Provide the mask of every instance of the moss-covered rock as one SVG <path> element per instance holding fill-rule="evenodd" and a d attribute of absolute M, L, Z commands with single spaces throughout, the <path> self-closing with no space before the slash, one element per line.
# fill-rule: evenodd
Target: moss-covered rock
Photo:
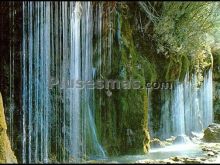
<path fill-rule="evenodd" d="M 220 142 L 220 124 L 212 123 L 214 124 L 209 125 L 207 129 L 205 129 L 204 134 L 203 140 L 207 142 L 216 142 L 216 143 Z"/>
<path fill-rule="evenodd" d="M 216 81 L 220 81 L 220 50 L 213 52 L 213 79 Z"/>
<path fill-rule="evenodd" d="M 189 71 L 190 66 L 190 62 L 187 56 L 186 55 L 182 55 L 181 61 L 182 63 L 181 72 L 180 73 L 179 80 L 182 81 L 184 80 L 185 76 Z"/>
<path fill-rule="evenodd" d="M 3 102 L 2 97 L 0 92 L 0 163 L 17 163 L 16 157 L 15 156 L 11 148 L 10 142 L 6 132 L 7 128 L 5 118 L 3 104 Z"/>
<path fill-rule="evenodd" d="M 121 154 L 126 153 L 126 154 L 146 152 L 149 150 L 149 146 L 150 138 L 148 128 L 148 109 L 147 102 L 148 96 L 145 87 L 146 83 L 151 82 L 166 82 L 183 81 L 186 74 L 191 75 L 196 72 L 199 81 L 203 80 L 201 76 L 207 68 L 212 67 L 212 57 L 208 45 L 205 45 L 205 40 L 201 37 L 203 33 L 201 29 L 200 33 L 194 33 L 195 28 L 188 27 L 188 22 L 191 17 L 190 11 L 185 11 L 189 6 L 194 7 L 199 6 L 205 9 L 207 5 L 196 3 L 197 4 L 186 3 L 168 3 L 165 5 L 156 5 L 159 19 L 154 21 L 150 19 L 148 14 L 140 9 L 140 7 L 137 3 L 115 2 L 111 14 L 105 12 L 104 15 L 112 16 L 112 23 L 108 20 L 103 20 L 102 49 L 96 47 L 101 44 L 97 41 L 97 35 L 94 42 L 95 45 L 94 52 L 95 65 L 97 66 L 97 75 L 102 75 L 98 78 L 117 80 L 138 80 L 141 84 L 141 88 L 128 90 L 118 89 L 110 90 L 96 90 L 96 124 L 99 138 L 104 147 L 110 155 Z M 160 90 L 152 90 L 152 95 L 151 102 L 153 110 L 154 122 L 153 130 L 158 130 L 159 126 L 161 103 L 161 94 Z M 192 27 L 196 27 L 204 23 L 204 21 L 193 20 L 196 22 L 189 22 Z M 108 29 L 111 24 L 112 32 L 114 37 L 110 39 L 108 33 Z M 109 55 L 108 50 L 111 47 L 111 68 L 109 68 Z M 199 12 L 196 17 L 204 14 L 204 12 Z M 102 55 L 98 54 L 98 50 L 102 50 Z M 96 60 L 102 57 L 103 61 Z M 105 9 L 111 4 L 106 4 Z M 110 46 L 108 41 L 113 41 Z M 168 10 L 170 7 L 173 11 Z"/>
<path fill-rule="evenodd" d="M 175 60 L 174 58 L 170 58 L 170 62 L 169 62 L 167 70 L 165 79 L 168 81 L 174 81 L 178 79 L 179 79 L 181 71 L 182 63 L 180 60 Z"/>
<path fill-rule="evenodd" d="M 148 125 L 147 120 L 148 116 L 147 93 L 144 87 L 147 81 L 151 81 L 156 79 L 156 71 L 154 65 L 149 62 L 144 53 L 138 51 L 135 46 L 133 35 L 134 30 L 132 24 L 132 19 L 129 14 L 130 12 L 124 10 L 129 10 L 124 3 L 118 5 L 118 12 L 115 17 L 114 27 L 119 31 L 115 31 L 113 46 L 112 63 L 111 73 L 106 72 L 107 61 L 101 65 L 103 65 L 101 73 L 105 79 L 119 80 L 121 84 L 124 80 L 133 82 L 134 81 L 139 81 L 140 89 L 134 89 L 132 88 L 126 89 L 122 87 L 119 89 L 110 89 L 96 90 L 96 96 L 97 100 L 96 105 L 96 122 L 98 135 L 104 147 L 109 155 L 130 154 L 148 153 L 150 139 L 148 129 Z M 111 95 L 107 95 L 110 91 Z M 107 53 L 102 56 L 107 56 Z"/>
<path fill-rule="evenodd" d="M 213 81 L 213 90 L 214 88 L 213 93 L 213 106 L 214 118 L 214 122 L 216 123 L 220 123 L 220 84 L 218 80 L 217 81 Z M 217 78 L 215 77 L 218 73 L 213 72 L 215 73 L 213 77 L 213 79 Z"/>

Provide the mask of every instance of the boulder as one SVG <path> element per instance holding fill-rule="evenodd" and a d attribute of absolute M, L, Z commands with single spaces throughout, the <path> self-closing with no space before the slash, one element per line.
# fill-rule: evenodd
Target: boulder
<path fill-rule="evenodd" d="M 15 156 L 13 151 L 12 151 L 9 139 L 6 132 L 7 128 L 5 118 L 3 104 L 3 102 L 2 97 L 0 92 L 0 164 L 11 163 L 17 163 L 17 160 Z"/>
<path fill-rule="evenodd" d="M 205 129 L 203 139 L 205 142 L 210 142 L 219 143 L 220 141 L 220 124 L 214 123 L 210 125 L 209 125 L 207 129 Z"/>
<path fill-rule="evenodd" d="M 167 144 L 172 145 L 176 137 L 175 136 L 171 136 L 171 137 L 166 139 L 165 141 Z"/>
<path fill-rule="evenodd" d="M 160 148 L 165 147 L 165 144 L 157 138 L 153 138 L 150 142 L 150 146 L 153 148 Z"/>

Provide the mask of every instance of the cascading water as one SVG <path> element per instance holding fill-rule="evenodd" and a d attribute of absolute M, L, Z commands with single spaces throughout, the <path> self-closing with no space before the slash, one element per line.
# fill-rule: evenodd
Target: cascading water
<path fill-rule="evenodd" d="M 93 14 L 91 2 L 58 2 L 54 3 L 48 2 L 23 2 L 23 57 L 22 62 L 23 68 L 22 72 L 23 114 L 23 163 L 42 162 L 46 163 L 51 162 L 78 162 L 92 156 L 103 158 L 105 157 L 105 153 L 98 141 L 93 115 L 94 111 L 93 101 L 94 97 L 93 90 L 86 86 L 82 89 L 75 87 L 81 84 L 74 84 L 78 80 L 89 81 L 93 80 L 93 76 L 92 53 L 93 55 L 92 44 Z"/>
<path fill-rule="evenodd" d="M 110 2 L 23 2 L 16 6 L 13 1 L 9 7 L 9 21 L 11 25 L 7 25 L 7 16 L 2 17 L 5 27 L 10 26 L 8 40 L 8 59 L 9 67 L 5 69 L 9 72 L 8 82 L 9 86 L 8 95 L 8 110 L 6 115 L 9 125 L 8 132 L 13 149 L 17 157 L 21 159 L 20 151 L 22 150 L 22 160 L 18 161 L 25 163 L 37 163 L 80 162 L 87 160 L 105 158 L 106 154 L 99 141 L 100 139 L 111 155 L 117 154 L 138 153 L 144 147 L 147 151 L 149 142 L 148 130 L 145 126 L 149 123 L 151 135 L 163 139 L 169 138 L 170 136 L 189 135 L 193 132 L 200 132 L 212 122 L 212 70 L 205 73 L 203 84 L 198 88 L 196 76 L 187 74 L 183 82 L 175 82 L 172 90 L 157 90 L 156 95 L 152 95 L 156 90 L 147 89 L 147 94 L 115 90 L 94 90 L 89 81 L 118 78 L 120 80 L 127 78 L 136 78 L 144 83 L 148 78 L 152 81 L 157 78 L 157 65 L 152 61 L 151 54 L 155 52 L 148 51 L 148 43 L 151 35 L 148 36 L 148 25 L 144 26 L 149 19 L 135 7 L 133 12 L 133 4 Z M 18 77 L 22 77 L 22 97 L 15 87 L 20 86 Z M 147 39 L 146 45 L 141 43 L 139 38 L 141 34 Z M 16 77 L 17 71 L 21 66 L 22 74 Z M 16 16 L 19 9 L 23 12 L 23 16 Z M 23 27 L 22 37 L 17 31 L 22 28 L 15 25 Z M 147 4 L 140 4 L 148 13 Z M 22 127 L 23 131 L 22 137 L 18 136 Z M 145 119 L 149 110 L 149 122 Z M 17 63 L 22 57 L 22 65 Z M 22 52 L 19 50 L 22 39 Z M 22 125 L 19 125 L 21 120 L 17 120 L 22 118 Z M 22 109 L 20 103 L 20 97 L 22 102 Z M 22 146 L 19 145 L 22 138 Z M 18 41 L 14 42 L 16 36 Z M 148 53 L 145 54 L 145 48 Z"/>
<path fill-rule="evenodd" d="M 211 69 L 205 73 L 203 84 L 199 88 L 197 85 L 196 75 L 193 75 L 190 80 L 188 73 L 183 82 L 175 82 L 172 90 L 167 90 L 161 89 L 161 101 L 162 103 L 160 112 L 159 129 L 156 131 L 152 129 L 154 123 L 151 119 L 153 118 L 153 110 L 150 106 L 149 119 L 150 123 L 149 124 L 151 136 L 156 137 L 163 139 L 169 138 L 171 136 L 185 135 L 189 135 L 193 132 L 200 132 L 210 124 L 212 123 L 213 119 L 212 96 L 212 71 Z"/>
<path fill-rule="evenodd" d="M 9 42 L 10 48 L 10 61 L 9 72 L 10 76 L 9 83 L 9 89 L 10 87 L 9 95 L 10 101 L 9 106 L 9 124 L 10 122 L 9 131 L 10 139 L 12 148 L 13 148 L 14 138 L 14 127 L 13 129 L 14 121 L 14 116 L 16 108 L 15 107 L 14 100 L 15 86 L 14 82 L 15 83 L 14 77 L 15 73 L 15 45 L 14 40 L 10 40 L 10 44 Z M 10 5 L 9 17 L 10 19 L 11 25 L 11 29 L 9 34 L 11 38 L 12 38 L 15 32 L 15 10 L 15 4 L 12 2 Z"/>

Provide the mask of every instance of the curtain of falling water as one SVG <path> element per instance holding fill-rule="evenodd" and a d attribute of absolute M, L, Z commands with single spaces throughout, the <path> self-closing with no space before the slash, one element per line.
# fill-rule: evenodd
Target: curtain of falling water
<path fill-rule="evenodd" d="M 81 58 L 80 53 L 81 53 L 80 46 L 80 39 L 84 39 L 80 37 L 80 19 L 82 15 L 81 14 L 81 3 L 77 2 L 76 2 L 74 11 L 71 16 L 71 26 L 72 28 L 70 29 L 71 35 L 71 40 L 70 45 L 72 45 L 70 49 L 70 77 L 69 81 L 76 80 L 80 80 L 81 78 L 81 65 L 80 67 L 81 62 Z M 76 88 L 69 88 L 70 97 L 68 98 L 74 98 L 73 100 L 69 100 L 70 106 L 69 105 L 70 117 L 70 151 L 71 149 L 70 154 L 78 158 L 80 154 L 80 142 L 79 144 L 80 136 L 80 91 L 81 93 L 80 89 Z"/>
<path fill-rule="evenodd" d="M 49 87 L 48 89 L 49 84 L 50 54 L 50 44 L 49 40 L 50 36 L 50 4 L 44 2 L 40 3 L 28 2 L 24 2 L 23 9 L 24 22 L 23 23 L 23 90 L 23 163 L 28 162 L 39 161 L 48 162 L 48 156 L 49 140 L 48 136 L 49 126 L 49 116 L 51 108 L 50 109 Z"/>
<path fill-rule="evenodd" d="M 204 76 L 204 80 L 203 84 L 198 88 L 197 85 L 196 75 L 192 75 L 192 78 L 189 77 L 189 74 L 187 74 L 184 81 L 175 83 L 172 90 L 161 90 L 161 101 L 162 103 L 160 121 L 160 127 L 158 131 L 153 130 L 150 128 L 151 132 L 151 136 L 156 137 L 163 139 L 169 138 L 171 136 L 185 135 L 189 135 L 193 132 L 200 132 L 210 124 L 212 123 L 213 119 L 212 82 L 212 70 L 210 69 Z M 149 127 L 153 127 L 152 126 L 155 122 L 151 122 L 152 114 L 152 107 L 149 110 L 149 120 L 150 122 Z"/>
<path fill-rule="evenodd" d="M 115 20 L 116 14 L 115 16 L 116 11 L 114 7 L 112 2 L 100 2 L 95 4 L 94 9 L 95 7 L 94 15 L 95 15 L 93 20 L 94 24 L 94 27 L 95 45 L 93 49 L 94 61 L 93 59 L 95 68 L 93 69 L 93 73 L 94 79 L 101 80 L 109 78 L 112 73 L 112 59 L 114 58 L 112 54 L 113 54 L 112 47 L 113 49 L 113 38 L 115 34 L 116 33 L 114 28 L 115 26 Z M 103 103 L 103 97 L 106 97 L 106 93 L 103 93 L 104 90 L 99 89 L 101 90 L 96 90 L 96 107 L 100 110 L 97 114 L 94 110 L 93 112 L 94 116 L 96 116 L 98 120 L 96 122 L 98 130 L 103 130 L 106 129 L 102 127 L 102 120 L 106 120 L 108 114 L 106 113 L 101 112 L 102 107 Z M 99 135 L 100 136 L 105 136 L 102 131 Z M 111 134 L 114 134 L 116 130 L 112 129 L 113 133 Z M 114 115 L 113 113 L 112 111 L 112 115 Z M 114 123 L 113 121 L 112 124 Z"/>
<path fill-rule="evenodd" d="M 10 44 L 10 58 L 9 75 L 10 75 L 9 82 L 9 90 L 10 88 L 9 95 L 9 107 L 9 138 L 11 143 L 12 149 L 14 145 L 13 134 L 14 136 L 14 127 L 13 129 L 14 123 L 14 113 L 15 109 L 14 98 L 14 88 L 15 66 L 15 62 L 14 64 L 15 58 L 15 44 L 14 46 L 15 40 L 14 36 L 15 28 L 15 15 L 16 9 L 15 11 L 15 6 L 14 2 L 11 2 L 9 6 L 9 18 L 10 26 L 9 37 L 11 38 L 10 41 L 9 46 Z"/>
<path fill-rule="evenodd" d="M 95 62 L 95 67 L 96 65 L 94 72 L 94 77 L 97 77 L 97 79 L 101 79 L 102 77 L 101 73 L 102 67 L 102 33 L 103 14 L 103 2 L 99 2 L 95 7 L 94 27 L 94 33 L 96 37 L 97 35 L 97 47 L 96 49 L 97 53 L 94 53 L 95 59 L 98 59 Z M 102 97 L 101 96 L 102 92 L 103 91 L 99 90 L 98 95 L 99 95 L 98 100 L 98 105 L 101 110 Z M 98 121 L 97 126 L 98 130 L 102 130 L 102 124 L 101 120 Z M 101 119 L 101 113 L 97 113 L 99 114 L 93 114 L 97 116 L 99 117 L 97 118 Z M 96 54 L 97 56 L 97 57 L 95 56 Z"/>
<path fill-rule="evenodd" d="M 93 48 L 92 42 L 93 36 L 93 10 L 91 2 L 57 2 L 53 3 L 49 2 L 23 2 L 23 60 L 22 80 L 23 100 L 23 163 L 30 162 L 76 162 L 80 161 L 91 156 L 105 157 L 105 153 L 98 141 L 94 120 L 93 90 L 86 87 L 82 89 L 76 88 L 75 84 L 76 80 L 92 80 L 93 78 Z"/>
<path fill-rule="evenodd" d="M 94 100 L 94 90 L 92 90 L 93 86 L 86 86 L 82 91 L 82 111 L 83 111 L 82 115 L 83 123 L 82 121 L 83 140 L 82 145 L 83 143 L 83 153 L 92 153 L 97 157 L 101 158 L 105 157 L 105 152 L 102 148 L 100 144 L 98 142 L 98 138 L 97 138 L 94 120 L 95 111 Z M 84 3 L 83 7 L 82 8 L 82 40 L 82 66 L 81 70 L 83 71 L 82 74 L 82 80 L 88 82 L 94 79 L 94 71 L 96 70 L 93 65 L 93 48 L 92 44 L 93 40 L 93 19 L 92 15 L 93 11 L 92 4 L 90 3 Z"/>
<path fill-rule="evenodd" d="M 202 96 L 199 96 L 203 98 L 203 102 L 201 103 L 203 106 L 203 127 L 207 127 L 210 123 L 212 123 L 214 118 L 213 117 L 213 104 L 212 106 L 213 98 L 213 94 L 212 96 L 213 91 L 213 87 L 212 74 L 212 70 L 209 70 L 207 74 L 205 75 L 204 84 L 202 87 Z"/>
<path fill-rule="evenodd" d="M 171 107 L 172 111 L 171 113 L 173 114 L 171 119 L 173 123 L 172 122 L 173 130 L 174 134 L 177 135 L 181 135 L 185 134 L 185 123 L 184 106 L 184 92 L 183 83 L 182 85 L 181 83 L 176 85 L 173 94 L 172 101 L 172 105 Z"/>

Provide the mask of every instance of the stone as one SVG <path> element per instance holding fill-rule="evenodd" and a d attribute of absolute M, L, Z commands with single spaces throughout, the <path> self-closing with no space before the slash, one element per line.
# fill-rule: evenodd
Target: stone
<path fill-rule="evenodd" d="M 150 142 L 150 146 L 153 148 L 160 148 L 165 147 L 165 144 L 157 138 L 153 138 Z"/>
<path fill-rule="evenodd" d="M 215 153 L 213 152 L 208 152 L 207 155 L 210 156 L 215 156 Z"/>
<path fill-rule="evenodd" d="M 167 146 L 170 145 L 172 145 L 176 137 L 174 136 L 170 136 L 172 137 L 168 138 L 164 141 Z"/>
<path fill-rule="evenodd" d="M 170 159 L 177 163 L 192 164 L 194 164 L 201 163 L 201 159 L 199 158 L 192 158 L 186 157 L 174 156 L 176 157 L 171 157 Z"/>
<path fill-rule="evenodd" d="M 3 102 L 1 94 L 0 95 L 0 130 L 4 129 L 7 130 L 7 127 L 4 113 Z"/>
<path fill-rule="evenodd" d="M 176 163 L 176 162 L 170 159 L 156 160 L 149 159 L 145 159 L 143 160 L 139 160 L 134 163 L 143 164 L 171 164 Z"/>
<path fill-rule="evenodd" d="M 210 124 L 206 130 L 205 128 L 203 139 L 205 142 L 216 142 L 216 143 L 220 142 L 220 124 L 214 123 L 212 124 Z"/>
<path fill-rule="evenodd" d="M 9 139 L 6 132 L 7 130 L 7 128 L 4 112 L 3 102 L 2 97 L 0 92 L 0 164 L 5 163 L 17 163 L 17 160 L 15 156 L 13 151 L 12 151 Z"/>

